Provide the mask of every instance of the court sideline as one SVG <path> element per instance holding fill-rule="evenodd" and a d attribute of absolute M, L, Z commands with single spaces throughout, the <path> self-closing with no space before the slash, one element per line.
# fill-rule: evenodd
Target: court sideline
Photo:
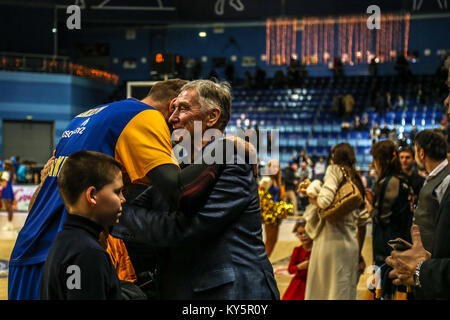
<path fill-rule="evenodd" d="M 296 220 L 297 219 L 288 219 L 283 221 L 280 227 L 280 231 L 279 240 L 276 245 L 270 259 L 274 266 L 274 268 L 280 266 L 287 266 L 294 247 L 298 246 L 299 242 L 291 232 Z M 0 263 L 10 259 L 9 258 L 15 242 L 15 234 L 11 232 L 0 231 Z M 369 224 L 362 254 L 368 266 L 372 260 L 372 248 L 371 225 Z M 366 282 L 368 277 L 371 276 L 367 273 L 364 273 L 361 277 L 358 286 L 358 299 L 363 300 L 366 298 L 367 290 Z M 277 275 L 276 278 L 281 297 L 290 283 L 291 275 Z M 0 300 L 7 300 L 7 276 L 0 271 Z"/>

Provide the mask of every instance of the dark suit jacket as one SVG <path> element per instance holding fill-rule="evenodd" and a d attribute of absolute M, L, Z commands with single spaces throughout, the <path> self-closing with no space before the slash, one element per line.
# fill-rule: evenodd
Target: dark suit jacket
<path fill-rule="evenodd" d="M 437 217 L 436 230 L 432 250 L 432 258 L 424 262 L 422 265 L 420 273 L 420 277 L 421 289 L 417 288 L 417 295 L 419 299 L 450 299 L 450 215 L 450 186 L 446 192 L 441 202 L 438 216 Z"/>
<path fill-rule="evenodd" d="M 130 205 L 124 204 L 120 223 L 113 228 L 112 235 L 123 239 L 144 242 L 159 247 L 158 274 L 162 299 L 279 299 L 279 292 L 274 278 L 272 265 L 268 259 L 262 239 L 262 231 L 259 200 L 257 184 L 250 165 L 227 164 L 207 199 L 200 209 L 188 214 L 170 210 L 159 192 L 151 187 Z"/>

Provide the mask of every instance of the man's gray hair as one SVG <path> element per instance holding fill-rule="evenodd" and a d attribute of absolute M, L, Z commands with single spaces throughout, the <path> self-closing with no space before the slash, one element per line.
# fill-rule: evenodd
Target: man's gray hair
<path fill-rule="evenodd" d="M 195 80 L 187 83 L 181 88 L 181 92 L 190 89 L 196 89 L 199 95 L 199 100 L 203 114 L 215 108 L 220 108 L 221 114 L 218 123 L 218 130 L 224 131 L 230 119 L 231 109 L 231 95 L 230 91 L 231 87 L 229 83 L 225 81 L 222 81 L 217 83 L 210 80 Z"/>

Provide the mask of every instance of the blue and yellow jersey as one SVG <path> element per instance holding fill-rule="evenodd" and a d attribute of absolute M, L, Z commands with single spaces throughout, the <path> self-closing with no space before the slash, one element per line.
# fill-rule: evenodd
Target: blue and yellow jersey
<path fill-rule="evenodd" d="M 68 156 L 75 152 L 82 150 L 96 151 L 110 155 L 120 162 L 132 182 L 146 183 L 146 174 L 157 166 L 165 164 L 178 164 L 172 152 L 170 131 L 161 113 L 154 108 L 134 99 L 128 99 L 100 106 L 85 112 L 74 118 L 63 133 L 61 139 L 56 148 L 55 160 L 49 171 L 49 175 L 44 182 L 22 229 L 19 234 L 12 253 L 10 261 L 11 265 L 26 265 L 44 262 L 53 241 L 65 220 L 66 211 L 57 187 L 57 177 Z"/>

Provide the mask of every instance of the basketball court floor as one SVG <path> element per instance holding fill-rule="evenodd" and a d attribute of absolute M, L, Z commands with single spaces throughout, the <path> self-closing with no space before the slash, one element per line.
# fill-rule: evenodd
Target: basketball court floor
<path fill-rule="evenodd" d="M 300 243 L 291 231 L 296 221 L 296 218 L 290 218 L 283 221 L 280 228 L 279 238 L 270 259 L 275 268 L 288 266 L 293 249 L 300 244 Z M 7 300 L 7 264 L 16 239 L 17 232 L 1 231 L 2 223 L 6 218 L 5 213 L 0 213 L 0 300 Z M 369 224 L 366 238 L 363 250 L 363 256 L 368 266 L 372 260 L 372 248 L 371 225 Z M 283 295 L 293 275 L 285 274 L 276 275 L 276 279 L 281 296 Z M 366 282 L 370 274 L 364 273 L 360 278 L 358 286 L 358 299 L 363 300 L 366 298 L 367 290 Z M 22 224 L 25 217 L 18 214 L 14 216 L 13 224 L 16 226 Z"/>

